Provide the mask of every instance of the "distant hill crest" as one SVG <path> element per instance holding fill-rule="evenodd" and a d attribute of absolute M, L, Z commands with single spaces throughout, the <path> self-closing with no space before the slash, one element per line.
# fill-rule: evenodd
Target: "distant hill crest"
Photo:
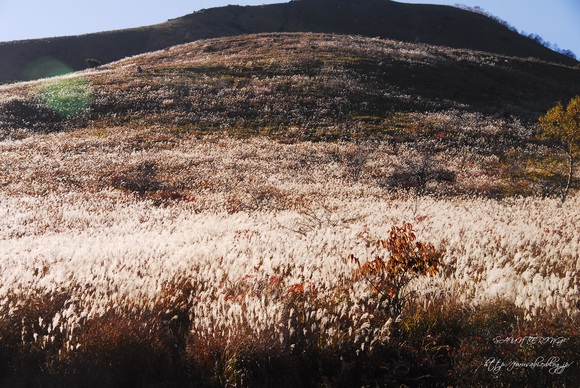
<path fill-rule="evenodd" d="M 229 6 L 206 9 L 152 26 L 82 35 L 0 43 L 0 83 L 32 79 L 87 67 L 87 59 L 107 63 L 130 56 L 153 51 L 188 42 L 204 39 L 267 32 L 314 32 L 344 34 L 386 38 L 398 40 L 482 51 L 518 57 L 533 57 L 545 61 L 574 66 L 577 62 L 570 58 L 550 50 L 533 40 L 523 36 L 492 19 L 480 14 L 449 6 L 421 4 L 408 4 L 385 0 L 296 0 L 285 3 L 257 6 Z"/>

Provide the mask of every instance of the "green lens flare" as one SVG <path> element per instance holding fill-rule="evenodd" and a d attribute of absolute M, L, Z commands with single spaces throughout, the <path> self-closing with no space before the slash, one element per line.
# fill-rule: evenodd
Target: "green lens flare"
<path fill-rule="evenodd" d="M 62 62 L 54 58 L 50 57 L 43 57 L 29 63 L 24 70 L 23 74 L 25 79 L 30 80 L 52 77 L 72 73 L 74 70 Z"/>
<path fill-rule="evenodd" d="M 88 81 L 82 78 L 59 78 L 47 81 L 38 90 L 40 101 L 57 113 L 66 117 L 78 116 L 84 112 L 89 108 L 92 98 L 92 92 L 91 87 Z"/>

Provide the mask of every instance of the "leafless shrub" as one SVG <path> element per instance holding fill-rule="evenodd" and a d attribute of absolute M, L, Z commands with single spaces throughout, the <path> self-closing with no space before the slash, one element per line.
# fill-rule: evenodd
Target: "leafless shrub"
<path fill-rule="evenodd" d="M 291 226 L 284 227 L 305 237 L 308 233 L 320 228 L 335 228 L 341 225 L 345 225 L 357 219 L 342 213 L 334 206 L 327 203 L 323 200 L 308 200 L 304 196 L 295 201 L 292 207 L 297 210 L 299 217 L 295 219 Z"/>
<path fill-rule="evenodd" d="M 340 163 L 344 166 L 347 176 L 355 182 L 358 182 L 370 157 L 371 147 L 369 144 L 352 144 L 342 151 L 339 151 L 336 155 L 336 157 Z"/>
<path fill-rule="evenodd" d="M 121 173 L 115 174 L 111 179 L 111 184 L 113 187 L 123 189 L 137 194 L 142 197 L 143 197 L 149 192 L 160 190 L 161 185 L 156 176 L 157 174 L 157 164 L 153 162 L 147 161 L 146 162 L 142 162 Z"/>
<path fill-rule="evenodd" d="M 381 184 L 390 188 L 397 188 L 414 189 L 420 194 L 424 193 L 428 190 L 431 183 L 453 184 L 456 179 L 455 173 L 444 167 L 442 163 L 436 159 L 431 152 L 422 151 L 403 159 L 395 169 Z"/>

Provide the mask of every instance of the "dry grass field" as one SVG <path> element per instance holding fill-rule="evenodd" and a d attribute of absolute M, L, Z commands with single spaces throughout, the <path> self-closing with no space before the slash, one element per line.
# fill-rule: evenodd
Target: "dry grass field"
<path fill-rule="evenodd" d="M 572 386 L 579 370 L 580 244 L 580 196 L 575 192 L 562 204 L 545 183 L 526 178 L 526 161 L 547 150 L 534 139 L 534 115 L 548 108 L 560 90 L 566 98 L 578 83 L 560 88 L 555 78 L 542 84 L 545 100 L 523 97 L 527 85 L 510 76 L 530 67 L 530 74 L 551 67 L 564 79 L 578 75 L 578 69 L 488 54 L 364 38 L 308 34 L 277 34 L 203 41 L 124 60 L 103 67 L 57 78 L 0 86 L 0 386 L 399 386 Z M 408 267 L 393 276 L 408 277 L 401 316 L 393 316 L 391 288 L 381 288 L 385 267 L 362 272 L 360 264 L 378 258 L 388 261 L 393 251 L 376 244 L 405 223 L 411 223 L 418 242 L 431 243 L 441 262 L 430 275 Z M 447 68 L 466 76 L 477 66 L 473 83 L 448 83 L 446 92 L 422 71 Z M 499 95 L 491 89 L 473 93 L 499 73 L 514 82 Z M 421 252 L 412 239 L 400 249 L 413 256 Z M 413 85 L 402 78 L 414 76 L 423 80 Z"/>

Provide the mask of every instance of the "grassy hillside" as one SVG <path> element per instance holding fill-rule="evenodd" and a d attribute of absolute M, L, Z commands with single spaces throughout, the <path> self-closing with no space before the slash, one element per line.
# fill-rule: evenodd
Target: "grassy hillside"
<path fill-rule="evenodd" d="M 103 127 L 135 121 L 148 122 L 152 120 L 185 133 L 218 131 L 241 135 L 262 134 L 270 136 L 312 140 L 389 138 L 397 125 L 406 126 L 411 112 L 440 112 L 452 109 L 500 117 L 514 117 L 533 121 L 558 101 L 568 100 L 580 90 L 580 69 L 533 60 L 432 46 L 350 36 L 306 34 L 263 34 L 194 42 L 154 53 L 131 58 L 64 79 L 3 87 L 0 116 L 4 137 L 11 136 L 12 131 L 43 132 L 88 126 Z M 41 103 L 52 98 L 57 102 L 83 105 L 77 114 L 56 114 Z M 70 92 L 82 95 L 67 97 Z"/>
<path fill-rule="evenodd" d="M 561 64 L 576 65 L 576 61 L 548 49 L 536 42 L 520 35 L 491 19 L 479 14 L 448 6 L 407 4 L 384 0 L 347 1 L 343 0 L 302 0 L 287 3 L 252 7 L 229 6 L 204 10 L 154 26 L 69 37 L 58 37 L 25 41 L 0 43 L 0 82 L 34 79 L 58 72 L 83 69 L 87 67 L 86 59 L 94 59 L 107 63 L 129 56 L 161 49 L 184 43 L 202 39 L 266 32 L 314 32 L 359 35 L 469 49 L 525 58 L 532 57 Z"/>
<path fill-rule="evenodd" d="M 353 171 L 381 186 L 416 185 L 415 179 L 448 182 L 438 189 L 457 193 L 478 192 L 492 195 L 537 192 L 538 188 L 525 179 L 526 162 L 534 155 L 533 126 L 539 116 L 558 101 L 567 101 L 580 87 L 579 69 L 532 60 L 498 56 L 484 53 L 352 36 L 313 34 L 262 34 L 194 42 L 123 60 L 100 68 L 62 77 L 0 87 L 0 133 L 3 139 L 21 139 L 40 134 L 64 132 L 98 142 L 100 138 L 141 150 L 171 148 L 190 139 L 230 136 L 240 139 L 260 136 L 283 143 L 319 141 L 367 143 L 373 141 L 385 144 L 396 154 L 398 147 L 411 147 L 415 162 L 387 160 L 378 147 L 353 148 Z M 100 167 L 96 164 L 79 179 L 93 181 L 88 189 L 97 191 L 106 186 L 123 187 L 122 178 L 110 173 L 108 163 Z M 418 173 L 398 179 L 391 170 L 397 164 L 410 172 L 427 163 L 432 170 L 427 178 Z M 362 166 L 370 159 L 389 165 L 361 173 Z M 5 176 L 17 180 L 21 173 L 15 160 Z M 182 190 L 185 186 L 170 182 L 158 182 L 158 188 Z M 347 162 L 349 156 L 338 153 L 334 160 Z M 443 164 L 436 159 L 452 158 Z M 148 187 L 134 189 L 145 193 Z"/>
<path fill-rule="evenodd" d="M 551 197 L 550 186 L 531 175 L 532 161 L 550 151 L 533 137 L 536 118 L 558 100 L 565 102 L 578 91 L 578 68 L 466 50 L 343 35 L 282 33 L 230 37 L 189 43 L 62 77 L 0 86 L 0 386 L 99 387 L 106 386 L 263 387 L 442 386 L 573 386 L 580 367 L 579 303 L 580 197 L 575 190 L 565 203 Z M 394 267 L 391 256 L 409 264 Z"/>

